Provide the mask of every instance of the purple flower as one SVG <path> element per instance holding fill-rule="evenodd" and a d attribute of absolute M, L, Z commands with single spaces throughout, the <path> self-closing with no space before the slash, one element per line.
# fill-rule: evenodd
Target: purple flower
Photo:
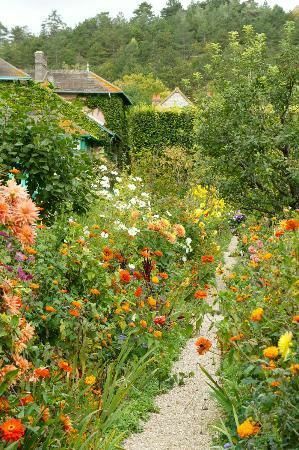
<path fill-rule="evenodd" d="M 1 231 L 0 232 L 0 236 L 1 236 L 7 239 L 8 237 L 9 239 L 9 234 L 5 232 Z"/>
<path fill-rule="evenodd" d="M 125 341 L 127 337 L 126 335 L 122 334 L 121 333 L 118 337 L 119 340 L 121 341 Z"/>
<path fill-rule="evenodd" d="M 8 272 L 12 272 L 13 271 L 13 267 L 8 265 L 3 266 L 5 267 L 5 268 Z"/>
<path fill-rule="evenodd" d="M 232 447 L 232 444 L 231 443 L 228 443 L 224 444 L 223 448 L 226 449 L 228 449 Z"/>
<path fill-rule="evenodd" d="M 19 278 L 23 281 L 29 281 L 33 279 L 33 276 L 31 274 L 27 273 L 20 267 L 19 267 L 17 271 Z"/>
<path fill-rule="evenodd" d="M 15 259 L 20 262 L 22 262 L 26 260 L 27 259 L 26 255 L 25 255 L 21 252 L 16 252 Z"/>

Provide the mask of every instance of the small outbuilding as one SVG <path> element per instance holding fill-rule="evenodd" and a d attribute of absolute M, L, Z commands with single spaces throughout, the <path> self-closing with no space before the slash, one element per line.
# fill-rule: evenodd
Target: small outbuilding
<path fill-rule="evenodd" d="M 166 108 L 178 107 L 181 108 L 193 106 L 193 104 L 190 99 L 188 99 L 186 95 L 177 87 L 176 87 L 173 92 L 170 93 L 168 97 L 167 97 L 159 103 L 159 107 Z"/>

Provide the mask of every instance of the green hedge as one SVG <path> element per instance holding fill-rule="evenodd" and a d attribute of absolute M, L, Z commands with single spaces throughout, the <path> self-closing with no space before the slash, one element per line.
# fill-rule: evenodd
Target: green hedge
<path fill-rule="evenodd" d="M 185 148 L 192 148 L 194 144 L 194 130 L 195 110 L 193 107 L 183 108 L 173 108 L 169 109 L 155 108 L 151 106 L 139 106 L 131 109 L 129 123 L 129 143 L 133 151 L 144 149 L 162 149 L 167 147 L 178 146 Z"/>

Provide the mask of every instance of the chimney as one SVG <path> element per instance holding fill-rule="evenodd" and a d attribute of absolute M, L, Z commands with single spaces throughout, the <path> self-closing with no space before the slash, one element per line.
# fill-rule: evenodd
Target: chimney
<path fill-rule="evenodd" d="M 152 98 L 152 105 L 155 106 L 160 104 L 161 100 L 160 94 L 154 94 Z"/>
<path fill-rule="evenodd" d="M 47 60 L 45 56 L 43 51 L 36 51 L 34 55 L 35 55 L 35 77 L 34 75 L 35 81 L 41 82 L 44 81 L 47 73 Z"/>

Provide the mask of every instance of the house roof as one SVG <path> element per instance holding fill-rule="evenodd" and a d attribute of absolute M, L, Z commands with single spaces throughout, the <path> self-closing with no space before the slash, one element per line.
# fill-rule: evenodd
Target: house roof
<path fill-rule="evenodd" d="M 62 94 L 64 93 L 89 94 L 98 94 L 121 95 L 127 104 L 131 104 L 131 101 L 121 89 L 91 71 L 75 70 L 49 70 L 47 73 L 45 78 L 54 85 L 55 92 Z"/>
<path fill-rule="evenodd" d="M 163 106 L 173 95 L 178 93 L 179 94 L 186 100 L 191 107 L 193 104 L 189 98 L 177 87 L 160 103 L 160 106 Z"/>
<path fill-rule="evenodd" d="M 8 81 L 13 80 L 11 81 L 18 80 L 27 80 L 31 79 L 30 75 L 29 75 L 25 72 L 24 71 L 17 68 L 6 61 L 4 59 L 0 58 L 0 81 L 3 80 Z"/>

